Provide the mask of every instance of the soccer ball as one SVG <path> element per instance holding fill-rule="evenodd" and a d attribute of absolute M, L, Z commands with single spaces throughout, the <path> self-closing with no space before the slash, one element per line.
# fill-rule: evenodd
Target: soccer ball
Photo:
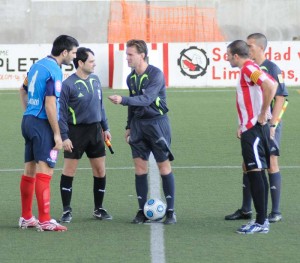
<path fill-rule="evenodd" d="M 165 216 L 166 210 L 166 204 L 161 200 L 157 198 L 151 198 L 145 203 L 144 208 L 144 213 L 147 218 L 152 221 L 157 221 L 161 219 Z"/>

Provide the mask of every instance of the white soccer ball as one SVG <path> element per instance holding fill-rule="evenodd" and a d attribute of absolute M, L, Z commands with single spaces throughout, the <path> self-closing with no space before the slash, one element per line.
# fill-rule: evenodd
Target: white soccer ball
<path fill-rule="evenodd" d="M 166 204 L 161 200 L 157 198 L 151 198 L 145 203 L 144 208 L 144 213 L 147 218 L 152 221 L 156 221 L 161 219 L 165 216 L 166 210 Z"/>

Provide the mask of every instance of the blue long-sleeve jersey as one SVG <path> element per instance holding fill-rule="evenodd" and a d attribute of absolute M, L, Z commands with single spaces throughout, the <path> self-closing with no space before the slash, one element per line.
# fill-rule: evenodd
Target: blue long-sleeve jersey
<path fill-rule="evenodd" d="M 103 130 L 105 131 L 108 130 L 108 123 L 104 106 L 103 104 L 101 84 L 99 79 L 96 75 L 92 74 L 86 79 L 81 79 L 74 73 L 68 78 L 64 81 L 62 85 L 62 89 L 60 99 L 60 118 L 59 123 L 62 139 L 64 140 L 68 138 L 68 124 L 74 125 L 83 124 L 88 124 L 100 122 Z"/>
<path fill-rule="evenodd" d="M 40 60 L 33 64 L 28 73 L 27 76 L 28 83 L 24 83 L 23 86 L 27 93 L 28 97 L 27 107 L 23 115 L 32 115 L 39 118 L 43 119 L 47 119 L 47 114 L 45 108 L 45 96 L 55 96 L 57 103 L 57 109 L 59 105 L 58 100 L 59 99 L 62 86 L 62 73 L 61 69 L 56 60 L 53 57 L 49 56 Z M 59 110 L 57 110 L 57 114 L 58 114 Z"/>
<path fill-rule="evenodd" d="M 166 99 L 166 89 L 164 76 L 161 70 L 149 64 L 147 68 L 143 74 L 139 76 L 134 70 L 128 75 L 127 80 L 127 85 L 129 89 L 129 97 L 122 97 L 121 105 L 128 105 L 128 113 L 127 128 L 130 128 L 130 122 L 133 117 L 144 119 L 149 119 L 157 117 L 166 114 L 168 111 Z"/>

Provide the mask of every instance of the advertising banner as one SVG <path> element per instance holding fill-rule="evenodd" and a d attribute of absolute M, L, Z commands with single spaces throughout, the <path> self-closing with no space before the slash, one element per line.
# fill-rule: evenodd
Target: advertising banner
<path fill-rule="evenodd" d="M 150 64 L 157 66 L 164 72 L 167 86 L 172 87 L 194 87 L 198 88 L 207 87 L 235 87 L 239 74 L 239 68 L 231 68 L 226 56 L 226 50 L 229 42 L 206 42 L 202 43 L 148 43 Z M 52 45 L 48 44 L 39 45 L 33 44 L 31 45 L 0 45 L 0 89 L 6 89 L 19 88 L 32 64 L 38 60 L 50 54 Z M 103 87 L 126 88 L 125 81 L 127 74 L 131 70 L 127 68 L 126 53 L 126 48 L 124 44 L 105 44 L 82 44 L 81 46 L 89 47 L 94 51 L 96 58 L 96 65 L 95 72 L 99 77 Z M 281 68 L 283 77 L 288 86 L 300 86 L 300 46 L 298 41 L 286 41 L 284 42 L 270 42 L 266 50 L 266 57 L 274 62 Z M 75 71 L 73 64 L 68 66 L 62 66 L 63 73 L 64 79 Z M 115 59 L 121 59 L 125 61 L 121 62 Z"/>
<path fill-rule="evenodd" d="M 199 43 L 179 44 L 169 44 L 169 73 L 170 71 L 169 82 L 169 86 L 190 87 L 231 87 L 235 85 L 239 75 L 239 68 L 232 68 L 226 58 L 226 51 L 229 44 L 225 42 L 219 43 Z M 300 59 L 300 47 L 299 42 L 270 42 L 266 50 L 266 57 L 276 63 L 281 68 L 283 77 L 288 86 L 295 86 L 300 85 L 300 69 L 299 65 Z"/>
<path fill-rule="evenodd" d="M 52 46 L 51 44 L 44 44 L 40 45 L 34 44 L 29 45 L 0 45 L 0 89 L 10 89 L 19 88 L 22 84 L 26 76 L 28 71 L 33 63 L 46 56 L 50 55 Z M 91 48 L 95 54 L 96 60 L 96 64 L 95 73 L 99 76 L 102 83 L 103 87 L 108 87 L 108 75 L 107 71 L 108 65 L 108 49 L 107 44 L 83 44 L 80 46 L 83 46 Z M 64 79 L 71 75 L 75 70 L 73 63 L 70 65 L 63 65 L 62 67 L 63 75 Z"/>

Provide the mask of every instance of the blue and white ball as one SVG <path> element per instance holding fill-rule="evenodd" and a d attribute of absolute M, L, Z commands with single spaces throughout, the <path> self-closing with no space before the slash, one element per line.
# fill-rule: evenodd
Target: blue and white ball
<path fill-rule="evenodd" d="M 157 221 L 161 219 L 165 216 L 166 210 L 166 204 L 161 200 L 157 198 L 151 198 L 145 203 L 144 208 L 144 213 L 147 218 L 152 221 Z"/>

